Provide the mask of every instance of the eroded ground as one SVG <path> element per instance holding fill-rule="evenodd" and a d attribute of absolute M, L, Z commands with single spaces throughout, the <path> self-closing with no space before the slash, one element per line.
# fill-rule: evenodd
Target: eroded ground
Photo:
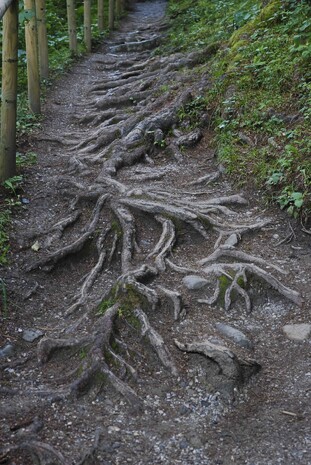
<path fill-rule="evenodd" d="M 49 92 L 42 131 L 29 142 L 40 158 L 37 166 L 29 169 L 24 195 L 31 201 L 14 222 L 12 266 L 1 271 L 8 288 L 10 303 L 8 318 L 2 322 L 1 347 L 1 464 L 187 464 L 191 465 L 242 464 L 307 464 L 311 462 L 310 441 L 310 292 L 310 237 L 279 211 L 264 206 L 259 192 L 241 192 L 231 185 L 223 167 L 217 161 L 208 111 L 199 100 L 209 81 L 206 51 L 162 57 L 153 53 L 160 40 L 165 40 L 164 1 L 138 2 L 121 27 L 98 51 L 79 63 Z M 284 326 L 304 323 L 304 327 L 290 326 L 289 331 L 299 330 L 300 342 L 285 334 Z"/>

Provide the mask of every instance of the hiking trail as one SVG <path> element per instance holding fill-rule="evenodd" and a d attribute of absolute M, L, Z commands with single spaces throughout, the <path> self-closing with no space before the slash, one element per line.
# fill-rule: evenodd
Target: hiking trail
<path fill-rule="evenodd" d="M 281 211 L 264 206 L 259 192 L 239 191 L 231 184 L 224 167 L 217 161 L 210 113 L 199 100 L 209 84 L 208 49 L 164 56 L 153 53 L 165 36 L 165 0 L 137 2 L 133 10 L 97 52 L 79 62 L 51 89 L 45 106 L 43 128 L 28 141 L 38 156 L 38 165 L 29 169 L 24 195 L 31 201 L 14 221 L 12 265 L 2 272 L 13 304 L 1 334 L 1 435 L 3 443 L 0 462 L 18 465 L 165 464 L 211 465 L 222 464 L 310 464 L 310 332 L 310 240 Z"/>

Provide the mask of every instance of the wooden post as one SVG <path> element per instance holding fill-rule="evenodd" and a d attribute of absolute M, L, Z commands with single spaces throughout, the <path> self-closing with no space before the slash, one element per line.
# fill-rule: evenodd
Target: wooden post
<path fill-rule="evenodd" d="M 29 108 L 33 113 L 38 114 L 41 112 L 40 95 L 40 82 L 38 60 L 37 37 L 37 33 L 35 9 L 35 4 L 34 0 L 24 0 L 24 8 L 32 14 L 29 20 L 26 20 L 25 25 L 26 54 L 27 58 L 27 67 L 28 89 Z"/>
<path fill-rule="evenodd" d="M 119 18 L 120 18 L 120 17 L 122 13 L 122 0 L 116 0 L 116 17 Z"/>
<path fill-rule="evenodd" d="M 67 0 L 67 16 L 68 26 L 69 44 L 69 48 L 73 53 L 77 53 L 77 40 L 76 23 L 75 2 L 75 0 Z"/>
<path fill-rule="evenodd" d="M 86 48 L 86 50 L 89 54 L 91 51 L 91 0 L 84 0 L 84 40 Z"/>
<path fill-rule="evenodd" d="M 116 0 L 116 12 L 117 18 L 120 18 L 121 17 L 124 10 L 123 0 Z"/>
<path fill-rule="evenodd" d="M 114 29 L 114 24 L 115 14 L 114 10 L 115 6 L 115 1 L 113 0 L 109 0 L 109 29 L 110 31 Z"/>
<path fill-rule="evenodd" d="M 99 32 L 103 32 L 104 28 L 104 0 L 98 0 L 98 26 Z"/>
<path fill-rule="evenodd" d="M 47 79 L 49 74 L 48 55 L 48 44 L 46 22 L 46 4 L 45 0 L 36 0 L 36 15 L 37 21 L 38 41 L 39 61 L 40 71 L 40 75 L 41 79 Z"/>
<path fill-rule="evenodd" d="M 15 175 L 16 169 L 16 125 L 17 79 L 17 72 L 18 66 L 17 62 L 18 54 L 18 0 L 14 0 L 6 12 L 3 19 L 3 40 L 2 63 L 2 94 L 1 117 L 1 133 L 0 156 L 0 180 L 1 182 Z"/>

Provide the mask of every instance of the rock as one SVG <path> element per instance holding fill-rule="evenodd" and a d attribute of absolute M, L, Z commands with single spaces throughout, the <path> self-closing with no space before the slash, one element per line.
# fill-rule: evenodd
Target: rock
<path fill-rule="evenodd" d="M 44 334 L 45 333 L 40 330 L 34 330 L 30 329 L 28 330 L 24 330 L 23 333 L 22 338 L 27 342 L 33 342 L 43 336 Z"/>
<path fill-rule="evenodd" d="M 202 288 L 208 284 L 208 282 L 206 279 L 199 276 L 193 275 L 188 275 L 183 278 L 183 282 L 187 289 L 192 290 L 197 290 Z"/>
<path fill-rule="evenodd" d="M 231 246 L 233 247 L 237 245 L 239 241 L 238 235 L 234 233 L 235 234 L 231 234 L 227 240 L 225 241 L 224 245 L 227 246 Z"/>
<path fill-rule="evenodd" d="M 203 136 L 203 134 L 200 129 L 196 129 L 196 130 L 182 136 L 177 139 L 176 144 L 179 147 L 192 147 L 196 145 L 201 139 Z"/>
<path fill-rule="evenodd" d="M 0 349 L 0 358 L 10 357 L 14 352 L 14 348 L 12 344 L 8 343 L 6 345 L 1 348 Z"/>
<path fill-rule="evenodd" d="M 154 133 L 154 143 L 160 145 L 164 140 L 164 134 L 162 130 L 160 129 L 156 129 Z"/>
<path fill-rule="evenodd" d="M 288 339 L 296 341 L 301 341 L 305 340 L 309 338 L 311 334 L 311 324 L 303 323 L 298 324 L 286 325 L 283 328 L 283 332 L 284 332 Z"/>
<path fill-rule="evenodd" d="M 251 351 L 254 347 L 253 343 L 249 339 L 243 332 L 228 325 L 221 323 L 216 323 L 215 326 L 216 328 L 220 333 L 228 338 L 234 342 L 238 345 Z"/>
<path fill-rule="evenodd" d="M 179 410 L 180 415 L 189 415 L 191 413 L 191 409 L 185 405 L 182 405 Z"/>
<path fill-rule="evenodd" d="M 179 444 L 181 449 L 185 449 L 189 447 L 189 443 L 188 443 L 187 439 L 183 439 L 179 442 L 181 443 Z"/>

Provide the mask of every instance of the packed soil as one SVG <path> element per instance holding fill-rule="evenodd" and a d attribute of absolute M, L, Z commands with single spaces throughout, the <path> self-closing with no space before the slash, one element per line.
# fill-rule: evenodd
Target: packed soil
<path fill-rule="evenodd" d="M 44 107 L 42 129 L 31 136 L 24 149 L 38 154 L 38 164 L 26 169 L 22 196 L 25 205 L 15 216 L 10 266 L 0 270 L 8 292 L 7 316 L 2 314 L 0 339 L 1 464 L 89 465 L 93 464 L 274 465 L 311 464 L 310 272 L 310 235 L 301 231 L 300 225 L 278 210 L 264 204 L 260 190 L 238 190 L 219 163 L 213 140 L 212 117 L 199 99 L 209 84 L 208 50 L 160 56 L 155 49 L 165 37 L 165 0 L 137 2 L 122 24 L 99 49 L 78 63 L 50 88 Z"/>

